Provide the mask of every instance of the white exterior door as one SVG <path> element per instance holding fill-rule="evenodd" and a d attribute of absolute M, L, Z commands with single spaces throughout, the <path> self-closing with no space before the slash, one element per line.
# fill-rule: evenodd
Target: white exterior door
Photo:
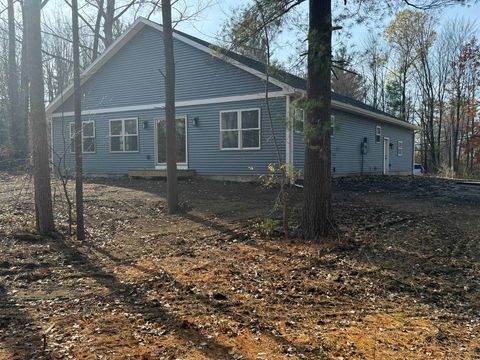
<path fill-rule="evenodd" d="M 389 152 L 390 148 L 389 143 L 390 145 L 389 138 L 385 137 L 384 140 L 383 160 L 383 174 L 386 175 L 389 173 L 389 164 L 390 166 L 389 159 Z"/>
<path fill-rule="evenodd" d="M 176 120 L 176 135 L 177 168 L 182 169 L 188 169 L 187 137 L 187 117 L 178 117 Z M 166 134 L 165 119 L 155 119 L 155 151 L 156 169 L 166 169 Z"/>

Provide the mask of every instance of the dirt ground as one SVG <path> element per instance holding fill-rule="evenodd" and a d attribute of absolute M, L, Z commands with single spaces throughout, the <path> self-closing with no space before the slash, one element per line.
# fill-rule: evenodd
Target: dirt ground
<path fill-rule="evenodd" d="M 197 180 L 179 182 L 183 213 L 169 216 L 165 208 L 165 182 L 149 180 L 105 179 L 89 180 L 85 187 L 88 240 L 82 243 L 67 235 L 65 202 L 62 198 L 59 183 L 55 182 L 55 208 L 59 234 L 51 238 L 35 236 L 33 229 L 31 180 L 27 175 L 0 174 L 0 359 L 408 359 L 480 359 L 480 186 L 460 185 L 452 181 L 426 178 L 367 177 L 335 179 L 334 205 L 338 228 L 336 235 L 318 244 L 292 239 L 267 238 L 256 224 L 264 217 L 276 217 L 270 211 L 277 192 L 256 185 Z M 292 203 L 301 200 L 301 189 L 293 189 Z"/>

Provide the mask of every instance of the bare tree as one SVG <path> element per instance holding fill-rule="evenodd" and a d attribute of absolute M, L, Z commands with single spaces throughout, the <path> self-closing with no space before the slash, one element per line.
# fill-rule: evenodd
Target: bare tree
<path fill-rule="evenodd" d="M 170 214 L 178 212 L 178 196 L 176 155 L 175 102 L 175 71 L 172 22 L 171 13 L 171 5 L 170 0 L 162 0 L 163 36 L 165 63 L 165 72 L 164 76 L 165 84 L 165 101 L 166 135 L 167 180 L 167 194 L 168 210 Z"/>
<path fill-rule="evenodd" d="M 331 63 L 332 45 L 331 0 L 318 1 L 310 0 L 309 5 L 308 65 L 307 106 L 307 116 L 305 126 L 304 202 L 303 221 L 303 234 L 305 238 L 319 240 L 321 236 L 327 236 L 333 228 L 331 180 L 330 130 L 331 98 Z"/>
<path fill-rule="evenodd" d="M 30 95 L 31 103 L 30 114 L 32 122 L 33 131 L 32 151 L 33 155 L 34 177 L 36 223 L 38 232 L 43 235 L 47 234 L 54 230 L 54 225 L 52 205 L 50 175 L 46 119 L 44 99 L 44 90 L 41 47 L 41 34 L 40 15 L 41 3 L 37 0 L 26 0 L 24 8 L 26 12 L 25 32 L 27 45 L 28 69 L 30 85 Z"/>
<path fill-rule="evenodd" d="M 15 21 L 14 0 L 8 0 L 8 39 L 9 44 L 8 59 L 8 93 L 9 103 L 8 112 L 10 131 L 10 136 L 15 157 L 23 157 L 21 146 L 21 132 L 20 123 L 18 117 L 18 96 L 19 92 L 18 85 L 16 54 L 16 38 Z"/>
<path fill-rule="evenodd" d="M 83 186 L 83 143 L 82 134 L 83 134 L 81 114 L 81 95 L 80 72 L 80 57 L 78 11 L 78 7 L 77 0 L 72 0 L 72 35 L 73 41 L 72 43 L 73 51 L 74 88 L 74 110 L 75 132 L 75 165 L 76 213 L 76 235 L 78 240 L 85 240 L 84 217 Z"/>

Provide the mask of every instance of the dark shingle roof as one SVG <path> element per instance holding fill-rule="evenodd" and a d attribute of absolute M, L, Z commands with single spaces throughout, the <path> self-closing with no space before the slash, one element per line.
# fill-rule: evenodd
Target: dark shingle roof
<path fill-rule="evenodd" d="M 246 66 L 263 73 L 266 73 L 266 64 L 243 55 L 234 52 L 227 49 L 219 48 L 219 51 L 228 57 L 241 63 Z M 404 121 L 390 114 L 355 99 L 332 92 L 332 99 L 340 102 L 373 112 L 378 114 L 388 116 L 402 121 Z M 307 80 L 302 78 L 278 69 L 272 77 L 295 88 L 306 90 L 307 88 Z M 188 39 L 196 42 L 204 46 L 216 49 L 219 47 L 208 42 L 177 30 L 173 31 Z"/>

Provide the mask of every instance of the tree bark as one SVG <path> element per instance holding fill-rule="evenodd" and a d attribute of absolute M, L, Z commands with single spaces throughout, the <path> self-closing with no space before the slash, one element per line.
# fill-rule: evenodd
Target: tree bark
<path fill-rule="evenodd" d="M 14 11 L 14 0 L 8 0 L 8 41 L 9 45 L 8 58 L 8 96 L 9 100 L 8 107 L 8 115 L 11 140 L 15 158 L 24 158 L 26 154 L 23 150 L 24 150 L 22 143 L 22 128 L 18 114 L 18 98 L 19 94 L 17 73 L 16 50 L 15 12 Z"/>
<path fill-rule="evenodd" d="M 175 70 L 174 55 L 171 10 L 171 5 L 170 0 L 162 0 L 163 36 L 165 60 L 165 105 L 166 127 L 166 146 L 167 168 L 167 193 L 168 211 L 170 214 L 178 212 L 177 166 L 176 163 L 176 141 L 175 118 Z"/>
<path fill-rule="evenodd" d="M 99 0 L 98 5 L 98 11 L 96 16 L 96 20 L 94 29 L 95 29 L 93 44 L 92 55 L 92 62 L 98 57 L 99 53 L 99 49 L 100 31 L 102 15 L 103 14 L 104 0 Z"/>
<path fill-rule="evenodd" d="M 78 5 L 77 0 L 72 0 L 72 44 L 74 75 L 74 110 L 75 132 L 75 167 L 76 221 L 76 234 L 78 240 L 85 240 L 84 217 L 83 188 L 83 156 L 82 135 L 83 131 L 82 127 L 81 110 L 81 95 L 80 72 L 80 55 L 78 17 Z"/>
<path fill-rule="evenodd" d="M 27 47 L 27 41 L 22 41 L 21 58 L 21 73 L 20 84 L 19 99 L 18 116 L 21 123 L 24 134 L 23 145 L 25 154 L 28 154 L 31 147 L 29 143 L 29 139 L 31 139 L 31 134 L 29 131 L 30 128 L 29 123 L 29 87 L 28 70 Z M 22 10 L 22 21 L 24 25 L 27 21 L 26 16 L 26 12 L 24 9 L 24 1 L 21 2 Z"/>
<path fill-rule="evenodd" d="M 104 39 L 105 49 L 113 43 L 113 27 L 114 23 L 115 7 L 115 0 L 106 0 L 107 2 L 105 14 L 104 25 Z"/>
<path fill-rule="evenodd" d="M 37 230 L 40 234 L 45 235 L 53 231 L 54 227 L 51 193 L 51 189 L 49 165 L 49 160 L 46 119 L 44 99 L 44 90 L 41 47 L 41 36 L 40 13 L 41 5 L 40 0 L 26 0 L 25 5 L 26 14 L 25 31 L 26 37 L 30 88 L 31 110 L 31 117 L 33 132 L 32 150 L 33 154 L 35 200 L 36 224 Z"/>
<path fill-rule="evenodd" d="M 310 0 L 309 30 L 308 41 L 308 73 L 307 96 L 307 116 L 305 130 L 304 196 L 303 223 L 303 236 L 308 239 L 318 240 L 323 236 L 327 236 L 333 228 L 333 222 L 331 204 L 332 199 L 331 184 L 331 159 L 330 140 L 331 130 L 330 126 L 331 120 L 331 40 L 332 36 L 331 15 L 331 0 Z"/>

